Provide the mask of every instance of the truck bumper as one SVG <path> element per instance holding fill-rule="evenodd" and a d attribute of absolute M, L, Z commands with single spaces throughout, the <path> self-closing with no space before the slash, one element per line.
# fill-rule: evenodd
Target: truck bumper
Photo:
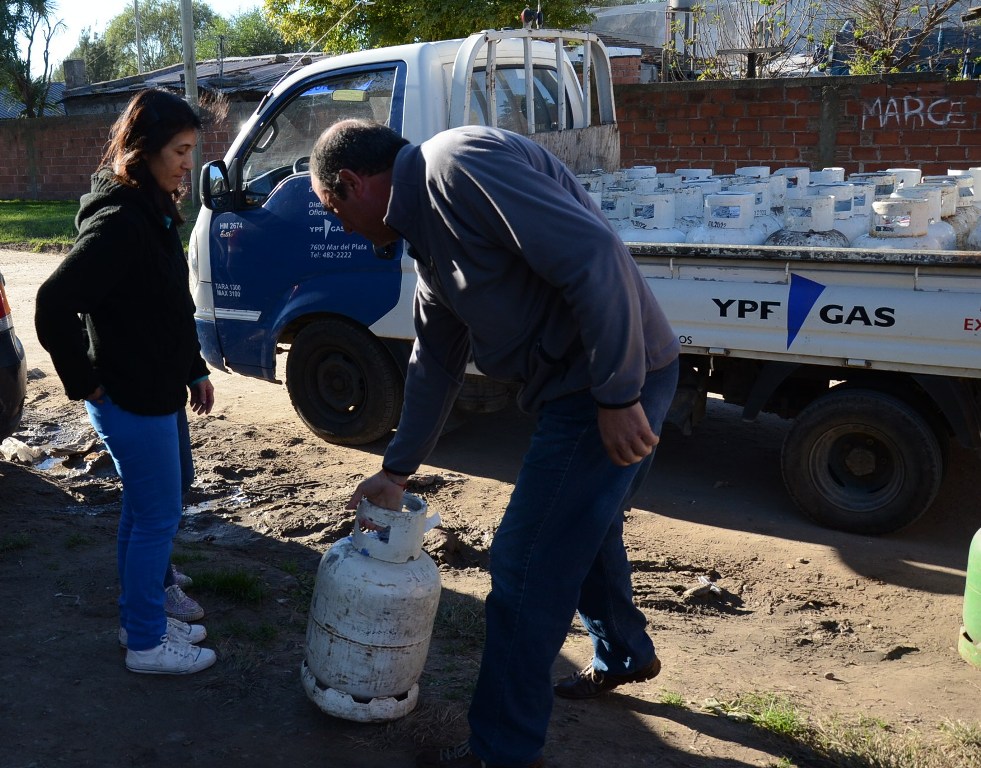
<path fill-rule="evenodd" d="M 214 369 L 227 372 L 219 339 L 216 325 L 213 319 L 202 318 L 196 314 L 195 322 L 202 355 L 208 364 Z"/>

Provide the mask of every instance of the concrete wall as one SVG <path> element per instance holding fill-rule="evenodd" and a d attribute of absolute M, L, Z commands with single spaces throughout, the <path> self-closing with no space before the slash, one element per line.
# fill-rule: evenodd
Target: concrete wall
<path fill-rule="evenodd" d="M 948 168 L 981 167 L 981 132 L 977 129 L 981 107 L 981 80 L 948 82 L 925 73 L 887 76 L 615 85 L 623 166 L 654 165 L 666 173 L 680 167 L 710 167 L 717 173 L 728 173 L 744 165 L 844 167 L 848 173 L 914 165 L 928 174 L 945 174 Z M 0 121 L 0 199 L 75 199 L 88 190 L 89 178 L 101 157 L 113 115 L 86 115 L 73 117 Z M 204 159 L 222 157 L 233 136 L 237 121 L 205 134 Z"/>

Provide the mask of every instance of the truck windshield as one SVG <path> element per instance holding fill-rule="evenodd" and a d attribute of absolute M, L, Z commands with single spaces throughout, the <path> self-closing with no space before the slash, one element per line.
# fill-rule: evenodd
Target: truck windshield
<path fill-rule="evenodd" d="M 306 171 L 309 154 L 320 133 L 336 121 L 349 118 L 366 118 L 385 124 L 389 123 L 396 72 L 394 66 L 382 69 L 335 74 L 318 81 L 296 94 L 257 132 L 243 159 L 243 187 L 247 204 L 260 205 L 277 185 L 291 174 Z"/>
<path fill-rule="evenodd" d="M 497 127 L 521 133 L 527 134 L 526 79 L 524 67 L 501 67 L 496 68 L 496 95 Z M 566 125 L 558 125 L 557 80 L 554 69 L 537 66 L 533 68 L 535 109 L 535 132 L 557 131 L 571 126 L 571 111 L 567 108 Z M 470 124 L 489 124 L 486 90 L 486 71 L 474 71 L 471 88 Z"/>

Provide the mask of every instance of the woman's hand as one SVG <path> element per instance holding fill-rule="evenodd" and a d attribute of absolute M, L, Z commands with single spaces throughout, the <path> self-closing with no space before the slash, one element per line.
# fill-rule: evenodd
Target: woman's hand
<path fill-rule="evenodd" d="M 205 415 L 210 413 L 214 404 L 214 388 L 209 379 L 206 378 L 196 383 L 189 386 L 190 394 L 190 404 L 193 412 L 199 415 Z"/>

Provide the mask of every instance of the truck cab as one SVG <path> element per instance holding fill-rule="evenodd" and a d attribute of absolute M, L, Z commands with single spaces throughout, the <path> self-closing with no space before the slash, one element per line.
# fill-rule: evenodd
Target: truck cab
<path fill-rule="evenodd" d="M 401 243 L 395 260 L 378 260 L 366 239 L 348 234 L 313 194 L 307 165 L 311 148 L 322 131 L 340 119 L 363 118 L 383 123 L 417 144 L 452 126 L 475 124 L 495 126 L 532 136 L 578 169 L 616 168 L 619 158 L 609 61 L 602 43 L 592 33 L 525 29 L 481 32 L 466 39 L 406 45 L 339 55 L 306 66 L 273 87 L 241 130 L 223 160 L 206 164 L 202 172 L 202 209 L 191 237 L 189 257 L 198 331 L 205 359 L 215 368 L 277 382 L 276 353 L 286 351 L 286 384 L 297 412 L 311 430 L 331 443 L 362 444 L 381 438 L 395 427 L 400 413 L 404 372 L 414 334 L 410 307 L 415 283 L 414 266 Z M 506 404 L 506 392 L 475 375 L 460 400 L 476 411 Z M 564 46 L 575 42 L 584 47 L 583 88 Z"/>

